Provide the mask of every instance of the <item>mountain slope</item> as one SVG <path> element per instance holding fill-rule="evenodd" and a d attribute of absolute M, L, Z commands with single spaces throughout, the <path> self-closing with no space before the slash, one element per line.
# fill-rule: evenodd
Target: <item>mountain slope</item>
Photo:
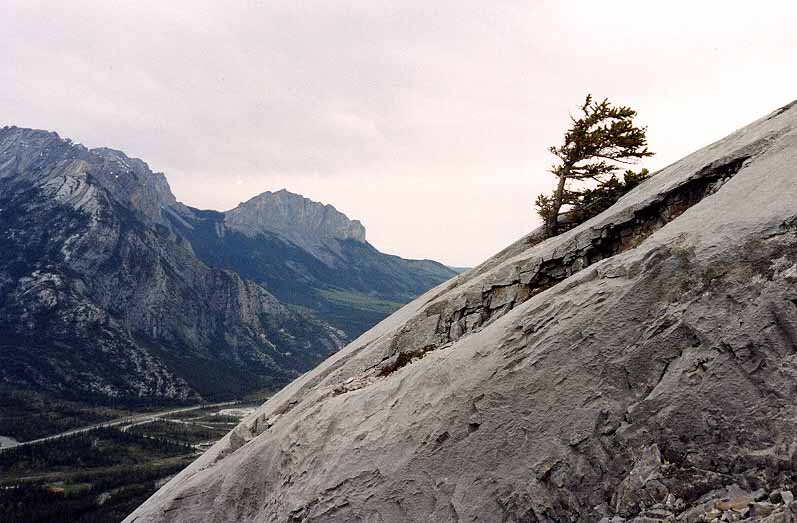
<path fill-rule="evenodd" d="M 284 303 L 295 305 L 340 329 L 353 339 L 398 308 L 428 289 L 455 276 L 455 272 L 439 263 L 428 260 L 409 260 L 381 253 L 365 240 L 365 229 L 358 220 L 351 221 L 330 205 L 324 205 L 281 189 L 275 193 L 267 192 L 257 196 L 226 213 L 192 210 L 194 218 L 187 221 L 178 217 L 173 218 L 173 225 L 179 233 L 190 241 L 197 256 L 211 266 L 229 269 L 261 284 Z"/>
<path fill-rule="evenodd" d="M 229 271 L 210 268 L 195 256 L 189 243 L 174 232 L 171 223 L 193 220 L 193 211 L 175 201 L 162 174 L 153 174 L 145 163 L 108 149 L 89 150 L 48 132 L 8 127 L 0 129 L 0 330 L 0 383 L 6 388 L 37 391 L 79 400 L 111 398 L 121 401 L 237 396 L 252 390 L 284 384 L 340 346 L 345 336 L 326 324 L 287 308 L 260 286 Z"/>
<path fill-rule="evenodd" d="M 776 491 L 797 485 L 797 387 L 797 104 L 792 104 L 662 170 L 601 215 L 562 235 L 542 242 L 534 233 L 472 270 L 424 294 L 280 392 L 125 520 L 132 523 L 195 521 L 442 521 L 609 521 L 698 521 L 721 517 L 786 522 L 797 513 L 791 497 Z M 759 502 L 772 490 L 771 504 Z"/>

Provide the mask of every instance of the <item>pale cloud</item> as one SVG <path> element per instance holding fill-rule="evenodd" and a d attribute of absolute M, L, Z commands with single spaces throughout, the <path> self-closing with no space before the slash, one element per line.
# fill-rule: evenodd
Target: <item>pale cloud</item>
<path fill-rule="evenodd" d="M 369 238 L 379 249 L 409 257 L 435 258 L 456 265 L 474 265 L 535 226 L 532 198 L 550 187 L 548 146 L 557 143 L 568 122 L 567 117 L 588 91 L 637 108 L 657 156 L 649 164 L 658 168 L 795 98 L 796 3 L 788 1 L 737 2 L 539 1 L 345 1 L 131 2 L 5 0 L 0 21 L 4 44 L 0 49 L 0 123 L 51 129 L 86 145 L 115 147 L 147 160 L 154 169 L 165 172 L 178 198 L 193 206 L 225 210 L 261 191 L 286 188 L 334 205 L 366 225 Z"/>

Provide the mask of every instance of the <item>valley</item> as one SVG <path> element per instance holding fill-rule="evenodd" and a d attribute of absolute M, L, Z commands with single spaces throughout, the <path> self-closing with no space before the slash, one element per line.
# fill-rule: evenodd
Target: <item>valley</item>
<path fill-rule="evenodd" d="M 153 493 L 158 487 L 193 461 L 197 456 L 223 436 L 260 403 L 261 399 L 253 401 L 232 401 L 134 413 L 94 425 L 77 428 L 0 449 L 0 511 L 8 521 L 20 523 L 69 521 L 73 522 L 118 521 Z"/>
<path fill-rule="evenodd" d="M 454 270 L 432 260 L 410 260 L 382 253 L 366 241 L 366 228 L 333 207 L 285 190 L 266 191 L 226 212 L 195 209 L 177 201 L 164 174 L 155 172 L 143 161 L 109 148 L 89 149 L 49 131 L 11 127 L 0 128 L 0 337 L 1 436 L 23 441 L 127 416 L 131 412 L 242 398 L 262 390 L 275 391 L 309 370 L 416 296 L 454 276 Z"/>
<path fill-rule="evenodd" d="M 163 418 L 179 423 L 188 423 L 181 420 L 185 416 L 190 416 L 194 412 L 200 409 L 205 410 L 232 406 L 241 403 L 237 401 L 229 401 L 220 403 L 187 407 L 128 416 L 93 425 L 71 429 L 60 433 L 28 441 L 19 442 L 11 438 L 5 438 L 17 442 L 5 444 L 3 448 L 17 448 L 39 444 L 54 440 L 68 437 L 102 428 L 119 427 L 124 433 L 132 428 L 155 422 Z"/>
<path fill-rule="evenodd" d="M 0 135 L 0 367 L 0 520 L 18 523 L 55 521 L 86 522 L 120 521 L 164 483 L 235 427 L 244 416 L 276 391 L 319 364 L 407 302 L 455 275 L 453 270 L 432 260 L 410 260 L 382 253 L 366 241 L 366 228 L 333 207 L 284 190 L 259 194 L 228 212 L 195 209 L 178 202 L 163 174 L 152 171 L 145 162 L 109 148 L 89 149 L 48 131 L 3 126 Z"/>
<path fill-rule="evenodd" d="M 797 523 L 797 103 L 794 99 L 797 2 L 362 2 L 99 2 L 9 1 L 0 15 L 0 271 L 0 523 Z"/>

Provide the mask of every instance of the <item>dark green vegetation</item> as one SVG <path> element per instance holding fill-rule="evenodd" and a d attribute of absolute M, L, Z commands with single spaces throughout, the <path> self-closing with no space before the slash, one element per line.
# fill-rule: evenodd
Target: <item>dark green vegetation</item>
<path fill-rule="evenodd" d="M 14 478 L 34 476 L 43 473 L 62 472 L 73 468 L 84 471 L 96 468 L 123 465 L 137 465 L 155 459 L 191 454 L 193 450 L 191 446 L 176 439 L 161 438 L 158 434 L 149 436 L 144 430 L 137 433 L 130 431 L 124 432 L 116 427 L 103 427 L 91 431 L 62 438 L 39 444 L 7 449 L 0 453 L 0 475 L 4 478 Z"/>
<path fill-rule="evenodd" d="M 181 441 L 155 438 L 148 435 L 127 433 L 115 428 L 103 428 L 45 443 L 0 452 L 0 513 L 3 521 L 18 523 L 35 522 L 118 522 L 156 490 L 161 481 L 177 473 L 195 458 L 195 449 Z"/>
<path fill-rule="evenodd" d="M 0 519 L 3 523 L 76 522 L 117 523 L 156 491 L 159 486 L 194 460 L 202 447 L 196 444 L 215 442 L 237 424 L 239 416 L 219 415 L 219 406 L 169 414 L 162 419 L 125 428 L 105 427 L 54 440 L 0 451 Z M 71 414 L 66 405 L 60 405 L 58 413 Z"/>
<path fill-rule="evenodd" d="M 588 94 L 580 109 L 582 114 L 577 118 L 571 116 L 572 125 L 565 135 L 563 145 L 549 149 L 560 161 L 549 170 L 557 177 L 557 186 L 551 196 L 539 195 L 536 201 L 537 212 L 543 220 L 546 237 L 554 236 L 606 210 L 624 194 L 649 176 L 645 168 L 639 174 L 627 169 L 622 180 L 617 178 L 616 173 L 622 167 L 654 154 L 647 149 L 646 128 L 635 127 L 633 120 L 637 115 L 636 111 L 626 106 L 613 106 L 605 99 L 601 102 L 594 101 Z M 590 186 L 572 187 L 572 182 L 594 184 Z M 569 209 L 562 217 L 561 211 L 565 205 Z"/>
<path fill-rule="evenodd" d="M 586 188 L 580 191 L 573 192 L 570 198 L 570 207 L 566 214 L 567 222 L 559 224 L 560 230 L 564 226 L 570 228 L 584 222 L 601 213 L 610 207 L 625 194 L 650 177 L 648 169 L 642 169 L 639 173 L 629 170 L 625 171 L 621 180 L 614 174 L 608 179 L 600 182 L 593 188 Z"/>
<path fill-rule="evenodd" d="M 27 441 L 66 431 L 75 427 L 88 426 L 112 419 L 124 417 L 130 414 L 130 411 L 108 406 L 90 406 L 84 403 L 53 399 L 31 392 L 16 392 L 0 388 L 0 436 L 12 437 L 20 441 Z"/>
<path fill-rule="evenodd" d="M 0 513 L 4 515 L 9 523 L 117 523 L 122 520 L 139 505 L 157 491 L 160 479 L 175 474 L 184 468 L 188 463 L 176 463 L 171 465 L 153 469 L 128 470 L 102 475 L 96 475 L 89 478 L 93 481 L 90 488 L 70 491 L 71 483 L 65 483 L 63 487 L 53 486 L 38 482 L 23 483 L 10 488 L 5 488 L 0 494 Z M 109 499 L 100 502 L 106 492 Z"/>
<path fill-rule="evenodd" d="M 193 423 L 181 423 L 166 421 L 157 421 L 150 423 L 133 427 L 128 431 L 133 434 L 144 434 L 151 437 L 160 438 L 170 441 L 180 441 L 195 444 L 218 440 L 225 435 L 227 431 L 219 428 L 206 425 L 200 421 L 193 421 Z"/>

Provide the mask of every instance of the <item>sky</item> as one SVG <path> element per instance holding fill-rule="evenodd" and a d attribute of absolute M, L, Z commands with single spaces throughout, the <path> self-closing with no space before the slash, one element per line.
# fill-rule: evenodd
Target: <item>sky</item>
<path fill-rule="evenodd" d="M 69 1 L 3 0 L 0 10 L 0 124 L 47 129 L 90 147 L 109 146 L 145 160 L 153 170 L 165 173 L 178 200 L 198 208 L 227 210 L 263 191 L 286 189 L 332 205 L 366 226 L 369 242 L 382 251 L 412 258 L 430 258 L 454 266 L 473 266 L 539 225 L 532 205 L 536 195 L 553 187 L 548 146 L 559 144 L 570 118 L 587 93 L 638 110 L 637 124 L 648 126 L 649 147 L 658 154 L 642 164 L 653 171 L 796 99 L 797 1 L 571 1 L 373 0 L 233 1 Z"/>

